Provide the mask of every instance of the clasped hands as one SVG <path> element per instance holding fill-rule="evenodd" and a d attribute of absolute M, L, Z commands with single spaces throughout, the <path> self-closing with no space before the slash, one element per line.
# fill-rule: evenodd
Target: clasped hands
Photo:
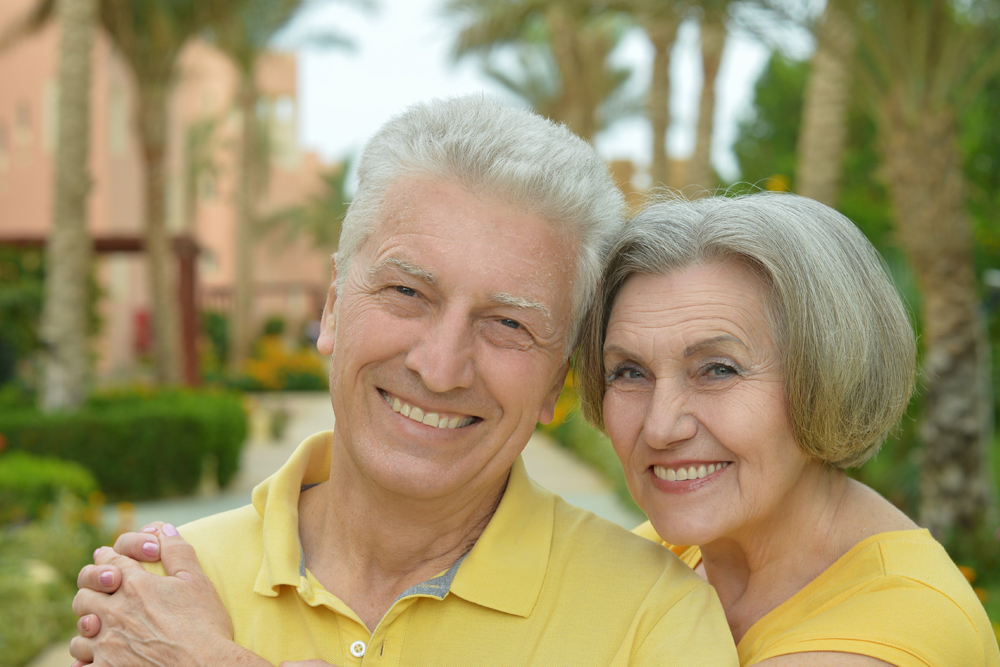
<path fill-rule="evenodd" d="M 75 661 L 71 667 L 174 667 L 178 665 L 206 666 L 263 667 L 271 664 L 234 643 L 232 624 L 215 588 L 202 569 L 193 549 L 171 525 L 157 522 L 136 533 L 127 533 L 118 538 L 113 548 L 103 547 L 94 552 L 95 565 L 85 565 L 78 577 L 78 592 L 73 603 L 73 611 L 79 617 L 78 636 L 71 641 L 70 652 Z M 146 571 L 138 561 L 153 562 L 161 560 L 167 576 L 159 576 Z M 281 662 L 282 667 L 331 667 L 325 661 Z"/>

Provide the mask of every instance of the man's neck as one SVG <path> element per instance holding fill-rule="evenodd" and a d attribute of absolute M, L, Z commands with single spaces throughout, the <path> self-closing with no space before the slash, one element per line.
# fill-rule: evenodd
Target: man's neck
<path fill-rule="evenodd" d="M 469 497 L 417 501 L 392 495 L 367 482 L 356 473 L 338 470 L 344 463 L 335 456 L 329 481 L 303 493 L 299 501 L 299 530 L 306 566 L 317 580 L 352 609 L 372 631 L 400 594 L 409 588 L 432 578 L 447 570 L 473 547 L 493 516 L 506 488 L 507 477 Z"/>

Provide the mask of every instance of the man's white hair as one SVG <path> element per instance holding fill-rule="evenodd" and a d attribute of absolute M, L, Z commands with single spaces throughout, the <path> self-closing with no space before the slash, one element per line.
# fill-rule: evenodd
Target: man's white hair
<path fill-rule="evenodd" d="M 607 247 L 624 222 L 624 200 L 603 161 L 589 144 L 565 128 L 524 109 L 510 106 L 482 94 L 418 103 L 387 122 L 367 143 L 359 160 L 357 192 L 343 223 L 338 252 L 338 293 L 357 253 L 376 228 L 386 193 L 392 184 L 404 177 L 428 177 L 459 186 L 473 193 L 490 196 L 526 212 L 537 214 L 567 232 L 570 241 L 578 244 L 572 296 L 572 326 L 566 354 L 576 346 L 587 305 L 593 300 Z"/>

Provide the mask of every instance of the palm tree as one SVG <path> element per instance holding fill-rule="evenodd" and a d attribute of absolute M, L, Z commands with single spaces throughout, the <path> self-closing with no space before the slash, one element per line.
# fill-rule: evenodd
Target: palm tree
<path fill-rule="evenodd" d="M 818 28 L 816 37 L 817 45 L 812 59 L 803 102 L 802 125 L 799 133 L 796 184 L 796 193 L 815 199 L 833 208 L 837 205 L 848 132 L 848 115 L 854 82 L 855 49 L 857 40 L 855 20 L 849 0 L 829 0 Z"/>
<path fill-rule="evenodd" d="M 235 11 L 228 13 L 214 24 L 212 31 L 215 44 L 235 65 L 239 80 L 235 101 L 242 119 L 241 158 L 238 162 L 237 219 L 234 229 L 235 264 L 234 287 L 234 308 L 230 328 L 230 367 L 235 373 L 249 353 L 252 315 L 252 252 L 258 204 L 267 187 L 270 136 L 256 113 L 261 97 L 256 78 L 258 64 L 277 33 L 287 26 L 294 16 L 312 2 L 308 0 L 242 0 Z M 329 31 L 311 33 L 305 37 L 309 42 L 329 46 L 350 46 L 349 40 Z M 353 0 L 360 7 L 371 7 L 372 3 L 365 0 Z"/>
<path fill-rule="evenodd" d="M 711 150 L 714 131 L 715 101 L 715 85 L 721 61 L 726 35 L 726 23 L 729 0 L 703 0 L 699 3 L 701 10 L 700 35 L 703 72 L 703 84 L 700 97 L 695 147 L 690 162 L 687 183 L 711 191 L 717 184 L 717 180 L 711 164 Z"/>
<path fill-rule="evenodd" d="M 57 10 L 60 26 L 58 139 L 55 165 L 55 195 L 53 224 L 46 250 L 46 267 L 45 296 L 39 332 L 47 347 L 42 385 L 39 395 L 41 409 L 49 411 L 77 408 L 85 401 L 88 374 L 87 313 L 91 243 L 86 226 L 86 204 L 89 187 L 88 160 L 90 132 L 90 87 L 93 35 L 96 22 L 96 0 L 59 0 Z"/>
<path fill-rule="evenodd" d="M 174 299 L 168 276 L 170 249 L 165 227 L 166 207 L 166 170 L 165 165 L 168 122 L 168 104 L 180 51 L 190 38 L 202 31 L 210 21 L 222 19 L 244 0 L 214 0 L 210 3 L 197 0 L 98 0 L 97 8 L 100 23 L 132 71 L 138 91 L 137 127 L 145 169 L 145 239 L 153 316 L 155 377 L 159 383 L 178 383 L 181 378 L 181 365 L 179 361 L 179 330 Z M 26 20 L 18 26 L 18 36 L 40 29 L 53 18 L 56 0 L 38 0 Z"/>
<path fill-rule="evenodd" d="M 629 103 L 609 104 L 629 77 L 629 71 L 609 65 L 608 57 L 624 32 L 624 23 L 609 13 L 594 12 L 589 3 L 577 0 L 450 0 L 446 10 L 461 21 L 463 25 L 453 51 L 456 59 L 474 53 L 484 57 L 486 72 L 503 85 L 532 104 L 538 112 L 566 125 L 579 136 L 591 141 L 600 129 L 617 117 L 632 110 Z M 492 52 L 500 46 L 514 46 L 518 49 L 522 75 L 518 78 L 507 74 L 488 60 Z"/>
<path fill-rule="evenodd" d="M 947 0 L 885 0 L 867 4 L 858 23 L 863 67 L 858 69 L 879 127 L 879 145 L 883 170 L 895 211 L 898 242 L 908 256 L 921 291 L 923 360 L 926 390 L 921 431 L 922 448 L 920 521 L 941 539 L 976 532 L 993 503 L 986 456 L 991 412 L 986 344 L 973 262 L 972 231 L 966 205 L 966 184 L 959 147 L 957 115 L 1000 69 L 1000 53 L 990 24 L 973 20 L 977 1 L 955 5 Z"/>

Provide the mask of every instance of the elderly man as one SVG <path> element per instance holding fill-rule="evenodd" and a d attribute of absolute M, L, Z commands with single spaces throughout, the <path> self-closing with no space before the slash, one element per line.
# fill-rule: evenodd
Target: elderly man
<path fill-rule="evenodd" d="M 340 665 L 585 665 L 738 664 L 725 619 L 713 590 L 665 549 L 561 501 L 529 480 L 519 456 L 537 423 L 551 420 L 586 305 L 593 298 L 604 250 L 622 221 L 622 199 L 593 148 L 563 128 L 530 113 L 479 96 L 418 105 L 390 121 L 368 143 L 360 160 L 358 192 L 345 221 L 317 348 L 332 357 L 329 381 L 336 429 L 307 439 L 282 469 L 254 490 L 252 505 L 190 524 L 182 530 L 204 567 L 207 581 L 171 526 L 163 526 L 161 545 L 167 577 L 158 577 L 104 548 L 81 574 L 81 592 L 75 604 L 84 635 L 73 642 L 73 657 L 97 665 L 251 665 L 317 659 Z"/>

